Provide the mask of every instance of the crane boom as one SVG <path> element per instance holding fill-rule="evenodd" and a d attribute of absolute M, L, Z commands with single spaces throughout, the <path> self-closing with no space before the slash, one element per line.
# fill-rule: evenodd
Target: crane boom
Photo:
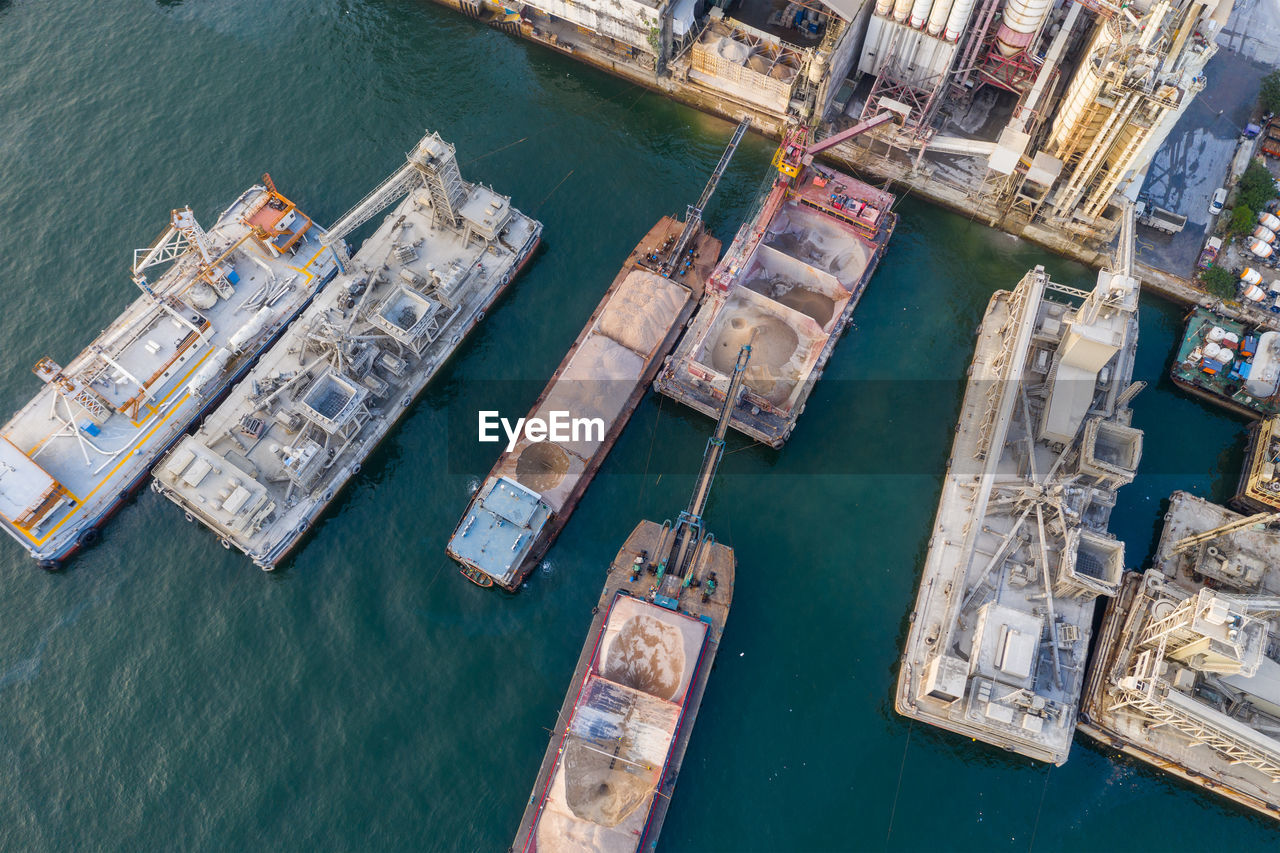
<path fill-rule="evenodd" d="M 1280 519 L 1280 512 L 1265 512 L 1239 519 L 1209 530 L 1187 536 L 1179 540 L 1170 548 L 1169 557 L 1176 556 L 1196 546 L 1232 533 L 1255 525 L 1269 523 Z"/>
<path fill-rule="evenodd" d="M 898 113 L 891 110 L 884 110 L 876 115 L 840 132 L 813 143 L 806 147 L 804 153 L 804 164 L 809 166 L 814 156 L 846 140 L 862 134 L 898 117 Z"/>
<path fill-rule="evenodd" d="M 903 110 L 882 104 L 881 112 L 844 130 L 818 141 L 806 143 L 808 128 L 801 126 L 793 128 L 784 138 L 774 156 L 772 163 L 777 170 L 789 178 L 797 178 L 802 168 L 812 165 L 814 156 L 849 139 L 853 138 L 895 119 L 902 119 L 904 115 Z"/>
<path fill-rule="evenodd" d="M 702 516 L 718 466 L 723 455 L 727 430 L 745 378 L 745 371 L 751 355 L 751 345 L 747 344 L 740 349 L 712 437 L 708 440 L 697 481 L 687 507 L 680 515 L 676 523 L 672 552 L 676 558 L 671 562 L 670 569 L 683 576 L 688 558 L 702 539 Z"/>
<path fill-rule="evenodd" d="M 320 239 L 330 248 L 406 194 L 423 185 L 431 190 L 431 201 L 437 223 L 455 227 L 457 217 L 455 205 L 462 190 L 453 146 L 443 141 L 436 133 L 428 132 L 406 156 L 407 161 L 336 221 Z"/>
<path fill-rule="evenodd" d="M 328 246 L 334 245 L 350 233 L 368 221 L 418 185 L 423 178 L 413 162 L 407 162 L 382 182 L 335 222 L 321 238 L 323 243 Z"/>
<path fill-rule="evenodd" d="M 678 262 L 701 222 L 704 209 L 709 202 L 737 147 L 750 125 L 750 116 L 744 116 L 738 125 L 720 160 L 704 188 L 696 205 L 689 206 L 684 228 L 663 263 L 663 269 L 669 272 Z"/>

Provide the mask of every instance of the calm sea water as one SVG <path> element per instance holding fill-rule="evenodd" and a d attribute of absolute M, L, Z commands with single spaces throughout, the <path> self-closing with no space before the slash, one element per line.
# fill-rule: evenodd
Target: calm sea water
<path fill-rule="evenodd" d="M 149 491 L 125 507 L 97 545 L 59 576 L 45 576 L 7 539 L 0 544 L 0 841 L 4 849 L 506 849 L 521 815 L 611 556 L 638 519 L 672 517 L 685 500 L 710 422 L 649 395 L 541 570 L 517 597 L 487 593 L 465 582 L 443 556 L 444 541 L 489 462 L 460 424 L 480 407 L 523 413 L 643 231 L 695 198 L 731 127 L 419 0 L 226 2 L 0 1 L 0 411 L 16 410 L 37 387 L 28 367 L 44 354 L 69 359 L 135 294 L 126 272 L 132 248 L 150 243 L 176 205 L 209 219 L 264 171 L 320 222 L 330 222 L 385 175 L 427 127 L 456 143 L 467 176 L 493 185 L 546 224 L 546 250 L 422 398 L 285 570 L 265 576 Z M 1089 272 L 957 216 L 906 199 L 896 238 L 790 445 L 780 454 L 733 440 L 708 512 L 710 526 L 740 554 L 736 603 L 660 845 L 669 850 L 1163 850 L 1173 847 L 1275 849 L 1275 826 L 1081 740 L 1066 767 L 1049 769 L 895 717 L 891 690 L 977 324 L 988 296 L 1042 263 L 1063 283 L 1089 286 Z M 1151 551 L 1167 492 L 1180 487 L 1223 500 L 1240 464 L 1245 424 L 1176 393 L 1163 374 L 1181 319 L 1175 307 L 1144 299 L 1139 374 L 1153 384 L 1135 403 L 1135 422 L 1147 431 L 1143 477 L 1122 492 L 1113 522 L 1134 567 Z M 768 170 L 771 144 L 749 136 L 707 213 L 712 229 L 728 241 Z"/>

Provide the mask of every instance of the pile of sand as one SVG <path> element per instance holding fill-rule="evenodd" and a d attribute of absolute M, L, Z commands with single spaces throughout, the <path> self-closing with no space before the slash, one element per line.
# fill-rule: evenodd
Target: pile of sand
<path fill-rule="evenodd" d="M 601 672 L 602 676 L 612 681 L 644 692 L 664 700 L 671 700 L 681 686 L 685 664 L 685 658 L 682 637 L 677 629 L 645 614 L 637 614 L 626 621 L 609 647 Z"/>
<path fill-rule="evenodd" d="M 724 59 L 739 65 L 744 64 L 752 52 L 751 48 L 744 44 L 728 37 L 720 37 L 711 46 L 713 52 Z"/>
<path fill-rule="evenodd" d="M 612 297 L 598 321 L 598 331 L 640 356 L 647 359 L 669 332 L 688 296 L 687 290 L 669 280 L 645 270 L 633 270 L 627 276 Z"/>
<path fill-rule="evenodd" d="M 753 352 L 743 381 L 749 388 L 772 403 L 781 404 L 786 400 L 801 374 L 803 354 L 798 333 L 782 319 L 752 304 L 731 304 L 726 307 L 719 323 L 709 336 L 704 360 L 720 373 L 730 374 L 742 346 L 751 342 Z"/>
<path fill-rule="evenodd" d="M 638 355 L 607 337 L 593 333 L 586 338 L 538 411 L 537 416 L 548 420 L 552 411 L 568 412 L 570 418 L 602 418 L 607 432 L 614 423 L 643 372 L 644 362 Z M 561 446 L 584 459 L 589 458 L 598 443 L 594 431 L 591 440 L 586 442 L 584 430 L 579 441 L 560 442 Z"/>
<path fill-rule="evenodd" d="M 777 230 L 765 240 L 766 245 L 829 273 L 850 289 L 864 272 L 871 258 L 872 247 L 855 235 L 820 217 L 807 215 L 790 205 L 787 210 L 773 222 Z"/>
<path fill-rule="evenodd" d="M 526 443 L 518 452 L 515 468 L 515 478 L 523 485 L 541 494 L 553 489 L 563 481 L 571 466 L 569 456 L 557 445 L 549 441 Z"/>
<path fill-rule="evenodd" d="M 601 745 L 586 746 L 575 738 L 566 743 L 563 759 L 566 804 L 575 815 L 604 827 L 615 827 L 648 800 L 653 780 L 644 775 L 627 772 L 630 765 L 615 761 L 607 754 L 601 755 Z M 580 849 L 600 849 L 593 846 Z"/>

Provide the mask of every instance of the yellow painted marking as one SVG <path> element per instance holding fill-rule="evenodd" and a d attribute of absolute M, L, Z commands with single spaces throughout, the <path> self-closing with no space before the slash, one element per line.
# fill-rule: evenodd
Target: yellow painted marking
<path fill-rule="evenodd" d="M 132 454 L 131 449 L 83 499 L 77 497 L 68 490 L 67 494 L 72 498 L 78 508 L 92 498 L 119 470 L 129 459 Z M 186 392 L 180 401 L 145 434 L 129 446 L 133 448 L 145 443 L 182 405 L 191 396 Z M 36 539 L 25 530 L 20 532 L 34 544 L 39 546 L 49 539 L 59 528 L 73 517 L 75 513 L 75 508 L 56 524 L 41 539 Z M 182 378 L 174 390 L 180 387 L 212 352 L 212 347 L 209 352 L 200 358 Z M 172 391 L 164 399 L 172 395 Z"/>

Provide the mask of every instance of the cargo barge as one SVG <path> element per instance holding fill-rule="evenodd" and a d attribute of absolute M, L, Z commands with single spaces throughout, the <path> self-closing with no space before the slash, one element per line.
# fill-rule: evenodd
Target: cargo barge
<path fill-rule="evenodd" d="M 1187 325 L 1169 374 L 1176 385 L 1195 395 L 1234 412 L 1254 419 L 1280 414 L 1280 331 L 1255 329 L 1234 320 L 1218 316 L 1203 308 L 1196 308 L 1188 316 Z"/>
<path fill-rule="evenodd" d="M 512 207 L 509 198 L 460 178 L 454 147 L 433 133 L 425 136 L 407 157 L 406 163 L 332 227 L 331 237 L 345 235 L 403 197 L 332 282 L 193 435 L 179 442 L 153 471 L 153 487 L 212 530 L 225 548 L 239 548 L 264 570 L 274 569 L 290 552 L 431 379 L 533 255 L 540 239 L 541 225 Z"/>
<path fill-rule="evenodd" d="M 447 545 L 447 554 L 463 566 L 463 575 L 482 586 L 497 585 L 514 592 L 559 534 L 631 416 L 703 294 L 706 279 L 719 257 L 721 243 L 702 228 L 701 214 L 747 128 L 746 119 L 738 127 L 699 200 L 684 223 L 665 216 L 634 249 L 526 417 L 548 423 L 556 411 L 581 424 L 561 440 L 549 435 L 534 442 L 525 434 L 511 450 L 502 454 L 473 498 Z"/>
<path fill-rule="evenodd" d="M 751 350 L 744 348 L 736 363 L 716 430 L 708 444 L 693 497 L 674 525 L 641 520 L 612 561 L 589 632 L 511 849 L 520 851 L 595 850 L 625 851 L 652 850 L 660 833 L 722 636 L 734 591 L 736 563 L 732 549 L 716 542 L 704 527 L 701 515 L 722 454 L 730 414 L 740 406 L 741 379 Z"/>
<path fill-rule="evenodd" d="M 780 173 L 763 195 L 757 214 L 740 228 L 730 248 L 708 281 L 707 294 L 685 334 L 654 383 L 656 390 L 709 416 L 716 414 L 735 354 L 744 342 L 753 342 L 752 368 L 746 380 L 747 406 L 734 414 L 733 428 L 776 449 L 788 440 L 813 388 L 825 368 L 887 246 L 898 217 L 891 211 L 895 196 L 838 172 L 812 165 L 812 155 L 875 124 L 869 122 L 817 144 L 804 146 L 802 136 L 788 138 L 774 160 Z"/>
<path fill-rule="evenodd" d="M 1280 602 L 1280 533 L 1265 524 L 1275 520 L 1274 513 L 1247 517 L 1184 492 L 1173 493 L 1152 567 L 1144 573 L 1129 573 L 1104 615 L 1080 715 L 1079 730 L 1092 738 L 1202 788 L 1276 819 L 1280 813 Z"/>
<path fill-rule="evenodd" d="M 45 569 L 54 570 L 81 548 L 97 540 L 99 529 L 143 481 L 156 459 L 206 412 L 337 272 L 343 246 L 322 241 L 323 230 L 266 179 L 247 190 L 205 230 L 189 207 L 172 211 L 168 227 L 152 246 L 134 252 L 131 277 L 142 293 L 84 351 L 64 365 L 44 357 L 33 369 L 44 384 L 33 399 L 0 428 L 0 524 Z"/>
<path fill-rule="evenodd" d="M 1054 284 L 1040 266 L 1026 275 L 1015 290 L 995 293 L 982 322 L 899 674 L 895 703 L 899 714 L 1041 761 L 1063 764 L 1071 746 L 1098 596 L 1115 595 L 1124 569 L 1124 545 L 1106 529 L 1118 488 L 1132 481 L 1141 455 L 1143 433 L 1130 425 L 1129 402 L 1144 384 L 1131 382 L 1138 337 L 1138 280 L 1132 276 L 1132 210 L 1126 214 L 1120 259 L 1088 293 Z"/>

